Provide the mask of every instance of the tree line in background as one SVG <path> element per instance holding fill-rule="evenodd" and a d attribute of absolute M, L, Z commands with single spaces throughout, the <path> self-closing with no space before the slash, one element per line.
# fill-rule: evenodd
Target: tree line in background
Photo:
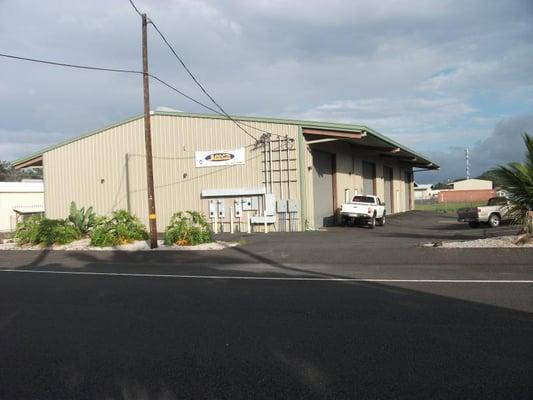
<path fill-rule="evenodd" d="M 23 179 L 42 179 L 42 169 L 30 169 L 16 170 L 9 162 L 0 160 L 0 181 L 8 181 L 12 182 L 16 181 L 20 181 Z"/>

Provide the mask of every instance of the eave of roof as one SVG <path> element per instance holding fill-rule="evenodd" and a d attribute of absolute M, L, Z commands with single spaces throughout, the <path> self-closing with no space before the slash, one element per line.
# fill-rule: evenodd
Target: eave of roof
<path fill-rule="evenodd" d="M 293 125 L 309 128 L 334 130 L 348 132 L 365 132 L 392 146 L 411 154 L 415 157 L 428 164 L 430 169 L 438 169 L 439 166 L 421 154 L 403 145 L 364 125 L 337 123 L 319 121 L 297 120 L 277 118 L 245 116 L 240 116 L 234 115 L 230 116 L 237 121 Z M 59 143 L 45 148 L 40 151 L 18 159 L 12 162 L 12 166 L 16 167 L 34 158 L 42 156 L 44 153 L 88 137 L 125 124 L 143 118 L 141 114 L 99 129 Z M 169 116 L 227 120 L 227 117 L 222 115 L 181 112 L 159 111 L 152 111 L 151 116 Z"/>

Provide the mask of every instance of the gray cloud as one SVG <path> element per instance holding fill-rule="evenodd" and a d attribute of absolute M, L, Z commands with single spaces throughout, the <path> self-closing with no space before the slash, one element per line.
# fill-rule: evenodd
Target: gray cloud
<path fill-rule="evenodd" d="M 533 114 L 530 115 L 516 116 L 502 120 L 498 123 L 490 136 L 469 147 L 471 177 L 477 176 L 491 168 L 511 162 L 523 162 L 525 151 L 522 135 L 525 131 L 533 136 Z M 445 181 L 450 178 L 455 179 L 465 177 L 466 164 L 464 152 L 466 147 L 452 147 L 444 151 L 427 152 L 429 156 L 441 166 L 441 170 L 434 172 L 421 172 L 416 174 L 415 178 L 418 183 L 432 183 Z"/>
<path fill-rule="evenodd" d="M 307 118 L 364 123 L 422 152 L 434 151 L 451 146 L 472 146 L 488 137 L 499 120 L 533 110 L 533 76 L 530 65 L 533 54 L 533 7 L 530 1 L 487 2 L 480 0 L 468 1 L 308 1 L 204 1 L 192 0 L 156 1 L 137 0 L 138 6 L 153 18 L 199 77 L 229 112 L 237 114 Z M 143 109 L 140 77 L 67 70 L 0 59 L 0 105 L 3 117 L 0 126 L 0 159 L 14 159 L 41 145 L 52 144 L 59 139 L 80 134 L 140 113 Z M 3 15 L 9 15 L 0 26 L 0 48 L 3 52 L 70 62 L 136 69 L 140 68 L 140 23 L 126 0 L 101 3 L 61 0 L 42 2 L 22 2 L 2 0 Z M 149 44 L 151 70 L 186 92 L 205 100 L 152 31 Z M 153 108 L 162 105 L 188 111 L 204 111 L 154 82 L 151 88 Z"/>

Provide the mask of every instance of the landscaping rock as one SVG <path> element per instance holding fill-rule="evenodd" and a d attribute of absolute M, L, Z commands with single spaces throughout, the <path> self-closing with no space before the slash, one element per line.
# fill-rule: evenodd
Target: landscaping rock
<path fill-rule="evenodd" d="M 94 247 L 90 246 L 90 239 L 86 238 L 63 245 L 56 245 L 46 248 L 50 250 L 75 251 L 194 251 L 221 250 L 230 247 L 238 246 L 238 243 L 234 242 L 217 241 L 193 246 L 182 246 L 174 245 L 168 246 L 164 245 L 163 241 L 159 239 L 157 249 L 150 249 L 149 241 L 135 241 L 131 243 L 117 246 L 115 247 Z M 30 246 L 19 246 L 13 242 L 0 244 L 0 250 L 43 250 L 44 248 L 38 245 Z"/>
<path fill-rule="evenodd" d="M 514 235 L 510 236 L 505 236 L 481 239 L 466 241 L 450 241 L 442 243 L 442 247 L 447 248 L 533 248 L 533 242 L 529 241 L 528 243 L 516 244 L 518 237 L 519 236 Z"/>

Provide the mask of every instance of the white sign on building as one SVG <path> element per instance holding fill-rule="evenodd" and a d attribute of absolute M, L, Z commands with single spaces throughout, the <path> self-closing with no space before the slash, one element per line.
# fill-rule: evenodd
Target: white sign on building
<path fill-rule="evenodd" d="M 204 167 L 223 166 L 232 165 L 245 164 L 245 148 L 238 148 L 240 149 L 230 150 L 202 151 L 196 151 L 195 153 L 196 167 Z"/>

